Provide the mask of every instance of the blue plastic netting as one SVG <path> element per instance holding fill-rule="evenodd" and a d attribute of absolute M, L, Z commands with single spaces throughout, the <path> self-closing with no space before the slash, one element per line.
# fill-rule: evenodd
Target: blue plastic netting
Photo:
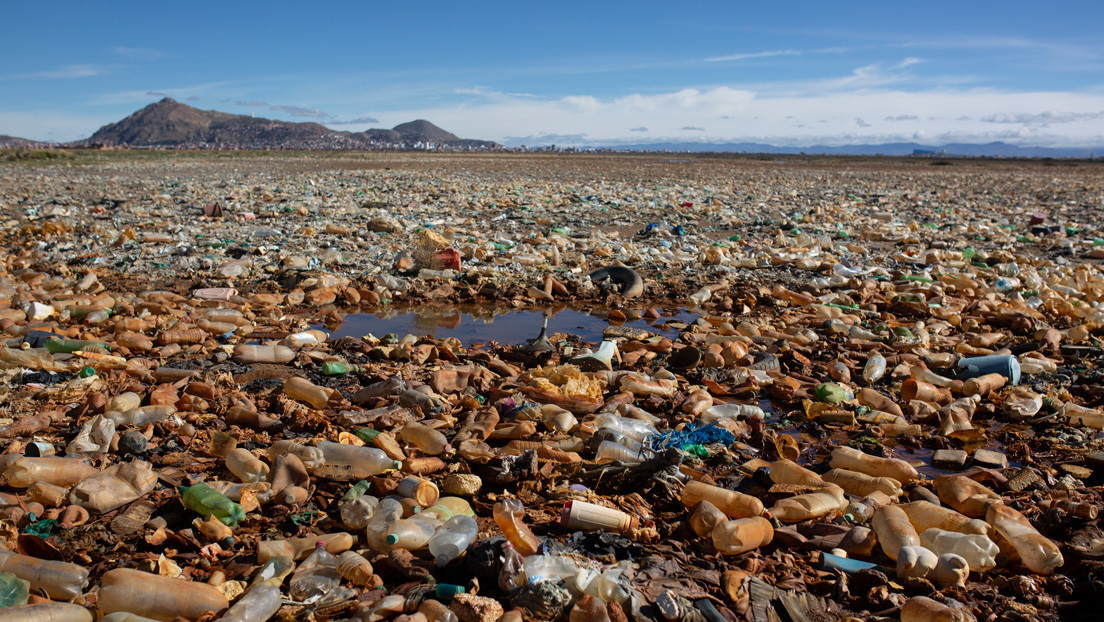
<path fill-rule="evenodd" d="M 652 449 L 661 450 L 672 447 L 681 448 L 687 445 L 707 445 L 715 443 L 730 445 L 737 439 L 732 434 L 712 422 L 701 426 L 689 422 L 680 430 L 671 430 L 652 436 L 649 440 L 649 444 Z"/>

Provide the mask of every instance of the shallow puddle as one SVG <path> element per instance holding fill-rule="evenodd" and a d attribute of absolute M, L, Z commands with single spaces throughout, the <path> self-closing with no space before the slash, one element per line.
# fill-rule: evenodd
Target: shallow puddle
<path fill-rule="evenodd" d="M 348 336 L 361 337 L 370 333 L 378 337 L 391 333 L 402 335 L 411 334 L 436 338 L 455 337 L 466 345 L 494 341 L 507 345 L 522 344 L 539 336 L 544 315 L 548 315 L 548 336 L 559 333 L 579 336 L 583 341 L 600 342 L 604 330 L 612 324 L 643 329 L 672 338 L 677 335 L 682 325 L 692 323 L 700 316 L 685 310 L 674 308 L 661 311 L 662 317 L 655 320 L 637 320 L 622 322 L 610 322 L 607 309 L 573 309 L 567 308 L 549 309 L 545 311 L 502 309 L 474 306 L 454 306 L 446 308 L 396 307 L 372 313 L 351 314 L 344 317 L 344 322 L 330 333 L 332 339 Z"/>

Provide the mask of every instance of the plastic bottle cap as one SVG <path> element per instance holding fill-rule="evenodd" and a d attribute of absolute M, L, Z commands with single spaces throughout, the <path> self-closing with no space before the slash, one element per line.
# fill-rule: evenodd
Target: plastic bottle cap
<path fill-rule="evenodd" d="M 391 533 L 386 536 L 386 541 L 388 545 L 396 545 L 399 541 L 399 535 Z"/>

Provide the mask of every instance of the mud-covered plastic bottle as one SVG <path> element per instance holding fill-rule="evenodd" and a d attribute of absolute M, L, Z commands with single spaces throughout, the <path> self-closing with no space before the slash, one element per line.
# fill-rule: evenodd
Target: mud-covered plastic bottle
<path fill-rule="evenodd" d="M 389 470 L 402 468 L 402 463 L 392 459 L 383 451 L 374 447 L 358 446 L 321 440 L 317 445 L 324 458 L 324 464 L 312 470 L 318 476 L 340 481 L 357 480 L 381 474 Z"/>
<path fill-rule="evenodd" d="M 992 525 L 998 534 L 1014 548 L 1024 566 L 1033 572 L 1045 575 L 1051 574 L 1064 564 L 1064 559 L 1057 545 L 1038 532 L 1026 517 L 1014 509 L 1002 503 L 994 503 L 989 508 L 986 515 L 986 521 Z"/>
<path fill-rule="evenodd" d="M 326 544 L 320 541 L 312 554 L 302 561 L 292 574 L 289 584 L 289 594 L 297 601 L 308 603 L 336 602 L 345 599 L 351 595 L 351 591 L 341 586 L 342 577 L 338 569 L 337 558 L 326 550 Z"/>
<path fill-rule="evenodd" d="M 892 458 L 883 458 L 866 454 L 860 450 L 849 447 L 838 447 L 832 451 L 830 466 L 834 468 L 846 469 L 877 477 L 889 477 L 903 483 L 916 479 L 920 476 L 916 469 L 903 460 Z"/>
<path fill-rule="evenodd" d="M 321 449 L 317 447 L 310 447 L 288 440 L 281 440 L 270 445 L 267 451 L 270 460 L 274 460 L 278 457 L 284 455 L 289 454 L 296 455 L 307 469 L 312 471 L 322 466 L 325 462 L 325 458 Z"/>
<path fill-rule="evenodd" d="M 908 599 L 901 608 L 900 622 L 965 622 L 972 619 L 964 610 L 954 608 L 927 597 L 921 596 L 915 596 Z"/>
<path fill-rule="evenodd" d="M 332 394 L 333 390 L 315 385 L 308 380 L 298 377 L 293 377 L 284 382 L 283 389 L 285 394 L 292 399 L 309 405 L 315 409 L 321 410 L 325 408 Z"/>
<path fill-rule="evenodd" d="M 295 358 L 295 351 L 282 345 L 261 345 L 239 344 L 234 346 L 233 357 L 236 362 L 246 364 L 260 363 L 283 364 L 290 362 Z"/>
<path fill-rule="evenodd" d="M 724 512 L 708 501 L 703 500 L 696 505 L 690 519 L 690 525 L 693 531 L 700 537 L 706 538 L 710 537 L 716 527 L 729 519 Z"/>
<path fill-rule="evenodd" d="M 899 549 L 904 546 L 920 546 L 919 536 L 904 511 L 897 505 L 890 505 L 878 509 L 875 513 L 871 523 L 883 552 L 893 560 L 897 561 Z"/>
<path fill-rule="evenodd" d="M 418 607 L 418 612 L 426 616 L 427 622 L 459 622 L 458 616 L 445 605 L 439 601 L 434 599 L 427 599 Z"/>
<path fill-rule="evenodd" d="M 524 522 L 524 508 L 520 500 L 513 498 L 507 498 L 494 505 L 493 514 L 494 519 L 506 538 L 522 556 L 527 557 L 535 554 L 542 544 Z"/>
<path fill-rule="evenodd" d="M 364 556 L 357 552 L 349 550 L 342 553 L 338 557 L 338 570 L 343 578 L 360 587 L 375 587 L 379 580 L 375 575 L 373 566 Z"/>
<path fill-rule="evenodd" d="M 402 427 L 399 436 L 402 441 L 419 449 L 427 455 L 434 456 L 450 452 L 453 448 L 445 436 L 437 430 L 419 422 L 410 422 Z"/>
<path fill-rule="evenodd" d="M 281 592 L 279 587 L 269 584 L 262 584 L 251 590 L 240 599 L 220 618 L 218 622 L 266 622 L 275 615 L 282 605 Z"/>
<path fill-rule="evenodd" d="M 825 516 L 834 512 L 841 511 L 848 505 L 842 490 L 837 486 L 832 485 L 826 489 L 782 499 L 777 502 L 771 509 L 773 515 L 780 521 L 784 523 L 795 523 Z"/>
<path fill-rule="evenodd" d="M 225 455 L 225 465 L 231 472 L 243 482 L 255 482 L 264 481 L 268 478 L 269 466 L 256 457 L 252 452 L 243 448 L 234 448 Z"/>
<path fill-rule="evenodd" d="M 832 469 L 823 475 L 824 481 L 834 484 L 840 487 L 848 494 L 861 497 L 867 496 L 875 492 L 880 492 L 894 499 L 900 496 L 902 492 L 900 482 L 890 477 L 877 477 L 845 469 Z"/>
<path fill-rule="evenodd" d="M 693 507 L 703 500 L 712 503 L 730 518 L 747 518 L 763 514 L 764 506 L 758 498 L 752 496 L 696 481 L 691 481 L 684 487 L 681 497 L 681 501 L 685 507 Z"/>
<path fill-rule="evenodd" d="M 25 457 L 17 459 L 5 472 L 4 476 L 10 486 L 18 488 L 26 488 L 38 481 L 64 487 L 70 487 L 97 473 L 98 469 L 80 459 L 48 456 L 50 457 Z"/>
<path fill-rule="evenodd" d="M 0 572 L 12 573 L 17 577 L 29 582 L 32 590 L 42 590 L 52 598 L 59 600 L 70 600 L 81 594 L 88 583 L 89 571 L 76 564 L 60 561 L 46 560 L 19 554 L 9 551 L 0 551 Z"/>
<path fill-rule="evenodd" d="M 241 505 L 232 501 L 224 495 L 203 483 L 199 483 L 182 490 L 182 502 L 185 507 L 198 513 L 202 516 L 214 515 L 219 521 L 228 526 L 235 526 L 245 518 L 245 511 Z"/>
<path fill-rule="evenodd" d="M 597 416 L 594 424 L 596 429 L 609 428 L 637 441 L 642 442 L 648 438 L 658 433 L 655 427 L 651 424 L 641 420 L 624 417 L 609 413 L 602 413 Z"/>
<path fill-rule="evenodd" d="M 471 545 L 478 533 L 478 525 L 472 517 L 465 515 L 457 515 L 444 522 L 436 531 L 428 543 L 428 548 L 438 567 L 443 567 L 463 554 Z"/>
<path fill-rule="evenodd" d="M 97 606 L 103 613 L 128 612 L 159 620 L 171 620 L 177 617 L 196 619 L 208 612 L 218 612 L 229 607 L 225 596 L 214 587 L 208 584 L 161 576 L 132 569 L 118 568 L 103 574 Z"/>
<path fill-rule="evenodd" d="M 996 556 L 1000 553 L 998 545 L 985 535 L 975 534 L 966 534 L 934 528 L 929 528 L 920 533 L 921 545 L 931 551 L 938 557 L 946 553 L 954 553 L 964 558 L 971 569 L 983 571 L 996 566 Z"/>
<path fill-rule="evenodd" d="M 868 385 L 872 385 L 878 381 L 886 373 L 887 362 L 884 356 L 879 353 L 873 353 L 867 360 L 864 366 L 862 374 L 863 378 Z"/>
<path fill-rule="evenodd" d="M 737 555 L 760 547 L 770 543 L 773 538 L 774 531 L 770 521 L 760 516 L 726 521 L 717 526 L 712 532 L 712 538 L 715 548 L 724 555 Z"/>
<path fill-rule="evenodd" d="M 455 516 L 463 515 L 474 517 L 475 513 L 470 504 L 462 498 L 453 496 L 440 497 L 436 504 L 423 510 L 422 513 L 430 513 L 435 515 L 443 521 L 446 521 Z"/>
<path fill-rule="evenodd" d="M 913 501 L 913 502 L 898 504 L 899 508 L 904 511 L 910 522 L 919 533 L 931 528 L 935 528 L 962 533 L 987 535 L 992 528 L 985 520 L 972 519 L 950 508 L 943 507 L 924 500 Z"/>
<path fill-rule="evenodd" d="M 435 515 L 422 513 L 408 518 L 400 519 L 391 524 L 386 537 L 387 544 L 394 548 L 401 548 L 411 550 L 418 550 L 426 546 L 442 523 Z"/>
<path fill-rule="evenodd" d="M 44 602 L 11 607 L 0 608 L 0 622 L 93 622 L 93 612 L 82 606 L 65 602 Z"/>

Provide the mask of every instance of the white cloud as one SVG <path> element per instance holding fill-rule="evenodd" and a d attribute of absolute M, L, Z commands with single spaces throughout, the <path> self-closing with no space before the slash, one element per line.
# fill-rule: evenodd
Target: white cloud
<path fill-rule="evenodd" d="M 115 46 L 111 48 L 111 52 L 116 55 L 132 59 L 149 61 L 159 59 L 164 57 L 164 53 L 154 49 L 138 47 Z"/>
<path fill-rule="evenodd" d="M 723 62 L 782 56 L 800 56 L 804 54 L 802 51 L 793 49 L 783 49 L 781 50 L 774 50 L 746 53 L 742 53 L 708 58 L 704 59 L 709 62 Z"/>

